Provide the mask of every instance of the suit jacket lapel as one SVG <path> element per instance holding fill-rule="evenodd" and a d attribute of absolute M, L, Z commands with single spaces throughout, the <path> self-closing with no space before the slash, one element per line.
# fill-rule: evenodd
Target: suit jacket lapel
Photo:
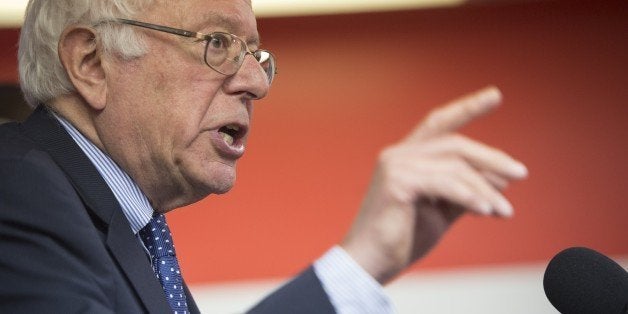
<path fill-rule="evenodd" d="M 89 210 L 90 210 L 108 226 L 106 244 L 121 267 L 145 306 L 150 313 L 171 313 L 170 307 L 165 299 L 163 290 L 151 269 L 147 257 L 138 240 L 132 232 L 129 224 L 113 194 L 91 162 L 56 119 L 41 105 L 24 124 L 24 132 L 47 151 L 68 176 Z"/>

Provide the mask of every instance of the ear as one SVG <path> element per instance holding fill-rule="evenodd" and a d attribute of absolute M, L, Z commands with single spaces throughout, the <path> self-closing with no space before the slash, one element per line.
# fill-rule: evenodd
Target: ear
<path fill-rule="evenodd" d="M 93 29 L 82 26 L 68 27 L 62 34 L 58 46 L 58 52 L 60 60 L 70 80 L 78 92 L 83 98 L 88 106 L 96 110 L 103 110 L 106 104 L 107 87 L 106 80 L 106 73 L 103 67 L 102 60 L 102 47 L 96 39 L 96 35 Z"/>

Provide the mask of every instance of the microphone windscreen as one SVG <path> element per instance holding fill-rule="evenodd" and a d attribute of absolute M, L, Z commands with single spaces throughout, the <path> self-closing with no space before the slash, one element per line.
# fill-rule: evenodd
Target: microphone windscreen
<path fill-rule="evenodd" d="M 628 272 L 615 262 L 604 255 L 588 248 L 576 247 L 563 250 L 550 261 L 544 275 L 543 284 L 546 296 L 555 308 L 564 314 L 591 314 L 595 313 L 622 314 L 626 313 L 628 304 Z"/>

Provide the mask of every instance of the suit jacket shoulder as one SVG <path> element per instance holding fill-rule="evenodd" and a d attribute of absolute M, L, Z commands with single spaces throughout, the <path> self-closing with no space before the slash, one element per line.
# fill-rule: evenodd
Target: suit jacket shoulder
<path fill-rule="evenodd" d="M 37 148 L 31 141 L 22 139 L 20 135 L 7 129 L 14 126 L 3 126 L 0 157 L 0 252 L 6 252 L 0 255 L 0 281 L 7 284 L 0 285 L 0 293 L 4 301 L 0 303 L 0 312 L 34 313 L 49 310 L 64 312 L 86 312 L 103 313 L 112 312 L 115 308 L 113 303 L 117 284 L 110 274 L 112 269 L 102 262 L 109 258 L 101 236 L 67 177 L 56 165 L 49 155 Z"/>
<path fill-rule="evenodd" d="M 12 123 L 0 126 L 0 214 L 0 252 L 9 252 L 0 256 L 0 282 L 13 284 L 0 286 L 0 294 L 6 302 L 0 302 L 0 312 L 36 312 L 143 313 L 166 313 L 170 312 L 162 290 L 149 265 L 146 256 L 130 228 L 115 198 L 94 167 L 57 121 L 45 110 L 40 108 L 23 124 Z"/>

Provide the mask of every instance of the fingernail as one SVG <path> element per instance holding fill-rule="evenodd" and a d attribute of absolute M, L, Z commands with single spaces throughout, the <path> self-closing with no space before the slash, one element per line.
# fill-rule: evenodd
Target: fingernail
<path fill-rule="evenodd" d="M 516 176 L 520 178 L 524 178 L 528 176 L 528 171 L 527 167 L 523 164 L 519 162 L 516 162 L 512 168 L 513 174 Z"/>
<path fill-rule="evenodd" d="M 501 91 L 496 87 L 494 86 L 490 86 L 486 88 L 481 92 L 481 96 L 482 100 L 486 102 L 497 103 L 502 99 L 502 95 Z"/>
<path fill-rule="evenodd" d="M 498 206 L 500 210 L 500 214 L 503 216 L 507 217 L 511 217 L 514 213 L 514 209 L 513 207 L 507 200 L 503 199 L 501 200 L 499 200 L 499 202 Z"/>

